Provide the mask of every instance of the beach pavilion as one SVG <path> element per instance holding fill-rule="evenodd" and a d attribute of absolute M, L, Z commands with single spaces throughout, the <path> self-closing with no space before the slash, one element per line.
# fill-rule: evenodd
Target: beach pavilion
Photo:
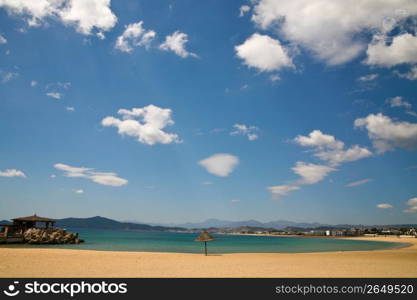
<path fill-rule="evenodd" d="M 35 214 L 32 216 L 16 218 L 12 219 L 13 223 L 11 224 L 1 224 L 0 226 L 4 228 L 0 231 L 0 242 L 19 242 L 23 241 L 23 235 L 25 231 L 31 228 L 41 228 L 48 229 L 52 228 L 57 220 L 53 219 L 38 216 Z M 41 227 L 37 226 L 38 223 L 44 224 Z"/>

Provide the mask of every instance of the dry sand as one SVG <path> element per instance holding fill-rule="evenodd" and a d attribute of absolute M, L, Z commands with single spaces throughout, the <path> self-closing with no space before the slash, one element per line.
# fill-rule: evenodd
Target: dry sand
<path fill-rule="evenodd" d="M 262 253 L 210 255 L 206 257 L 202 255 L 192 254 L 163 253 L 91 251 L 87 250 L 0 248 L 0 277 L 148 277 L 417 277 L 417 239 L 413 238 L 380 237 L 366 238 L 359 239 L 391 241 L 413 244 L 409 247 L 388 250 L 311 253 L 276 253 L 268 254 Z"/>

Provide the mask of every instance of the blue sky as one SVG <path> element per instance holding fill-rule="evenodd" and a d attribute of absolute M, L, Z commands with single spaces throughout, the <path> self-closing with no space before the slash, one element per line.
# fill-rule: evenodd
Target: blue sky
<path fill-rule="evenodd" d="M 416 29 L 417 5 L 414 1 L 398 0 L 383 5 L 376 0 L 359 1 L 355 8 L 346 1 L 193 1 L 114 1 L 100 0 L 0 1 L 0 219 L 36 214 L 58 218 L 71 216 L 82 217 L 100 215 L 116 219 L 149 222 L 183 222 L 216 218 L 232 220 L 256 219 L 262 221 L 283 219 L 304 222 L 381 224 L 417 222 L 417 42 Z"/>

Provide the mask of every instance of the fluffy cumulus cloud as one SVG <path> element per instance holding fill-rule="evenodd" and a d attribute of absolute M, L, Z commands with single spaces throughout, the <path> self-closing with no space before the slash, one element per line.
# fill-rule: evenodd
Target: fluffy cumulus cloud
<path fill-rule="evenodd" d="M 238 57 L 243 60 L 243 63 L 249 67 L 253 67 L 260 71 L 265 72 L 276 71 L 286 67 L 293 67 L 292 59 L 289 56 L 287 47 L 282 46 L 279 40 L 274 39 L 267 35 L 262 35 L 258 33 L 255 33 L 242 44 L 235 47 L 235 50 Z"/>
<path fill-rule="evenodd" d="M 167 108 L 164 109 L 154 105 L 149 105 L 142 108 L 133 108 L 132 110 L 122 109 L 118 110 L 118 114 L 121 115 L 121 119 L 109 116 L 105 118 L 101 121 L 102 126 L 109 127 L 116 127 L 119 134 L 135 137 L 140 142 L 149 145 L 153 145 L 159 143 L 163 144 L 180 143 L 181 141 L 178 135 L 173 133 L 164 132 L 165 127 L 175 124 L 171 117 L 172 113 L 172 110 Z"/>
<path fill-rule="evenodd" d="M 279 1 L 273 0 L 259 0 L 254 8 L 253 22 L 262 29 L 273 29 L 284 38 L 309 50 L 319 59 L 331 65 L 341 64 L 351 60 L 365 51 L 370 41 L 365 38 L 363 33 L 375 32 L 377 34 L 384 34 L 391 31 L 395 25 L 401 23 L 409 17 L 417 14 L 417 2 L 406 0 L 381 1 L 377 0 L 357 0 L 353 6 L 351 1 L 341 0 L 328 1 L 324 0 L 283 0 Z"/>
<path fill-rule="evenodd" d="M 409 207 L 403 211 L 405 212 L 408 213 L 417 213 L 417 197 L 416 197 L 409 199 L 406 203 L 406 205 Z"/>
<path fill-rule="evenodd" d="M 390 45 L 388 45 L 384 38 L 375 38 L 375 41 L 368 45 L 367 52 L 367 58 L 365 63 L 371 65 L 376 65 L 384 67 L 390 67 L 401 64 L 408 63 L 417 63 L 417 37 L 409 33 L 405 33 L 394 37 Z"/>
<path fill-rule="evenodd" d="M 142 46 L 148 49 L 150 45 L 156 36 L 156 32 L 152 30 L 147 30 L 143 28 L 143 21 L 139 22 L 130 24 L 126 26 L 124 32 L 118 37 L 116 41 L 115 48 L 123 52 L 127 52 L 128 53 L 132 52 L 133 48 Z"/>
<path fill-rule="evenodd" d="M 92 168 L 80 167 L 75 167 L 60 163 L 54 165 L 55 168 L 59 170 L 64 171 L 64 175 L 62 175 L 66 177 L 77 178 L 83 178 L 88 179 L 96 183 L 103 185 L 112 186 L 116 187 L 124 185 L 128 183 L 128 180 L 118 177 L 117 173 L 109 172 L 100 172 L 96 171 Z"/>
<path fill-rule="evenodd" d="M 358 146 L 359 145 L 354 145 L 347 149 L 343 150 L 339 150 L 319 151 L 314 155 L 324 161 L 327 161 L 330 165 L 335 166 L 340 165 L 341 163 L 354 161 L 371 156 L 373 153 L 366 148 Z"/>
<path fill-rule="evenodd" d="M 178 31 L 176 31 L 171 35 L 166 36 L 165 40 L 159 47 L 161 50 L 174 52 L 177 55 L 183 58 L 190 57 L 188 56 L 195 57 L 199 57 L 194 53 L 190 52 L 185 49 L 186 45 L 188 41 L 188 35 L 185 33 Z"/>
<path fill-rule="evenodd" d="M 117 21 L 117 17 L 112 13 L 110 6 L 110 0 L 90 0 L 88 1 L 82 0 L 0 0 L 0 7 L 3 7 L 11 14 L 22 16 L 26 21 L 29 26 L 38 26 L 45 22 L 47 18 L 53 18 L 60 21 L 66 25 L 73 26 L 79 32 L 86 35 L 92 34 L 95 30 L 99 35 L 103 36 L 103 32 L 107 31 L 114 27 Z"/>
<path fill-rule="evenodd" d="M 366 178 L 366 179 L 361 180 L 349 183 L 350 184 L 346 184 L 346 187 L 354 187 L 358 186 L 363 185 L 365 184 L 374 181 L 370 178 Z"/>
<path fill-rule="evenodd" d="M 377 150 L 380 153 L 391 150 L 395 147 L 405 148 L 403 149 L 413 150 L 417 148 L 417 123 L 411 123 L 403 121 L 395 121 L 388 117 L 380 113 L 378 114 L 371 114 L 364 118 L 355 119 L 354 125 L 358 128 L 366 128 L 369 137 L 372 141 L 374 146 Z"/>
<path fill-rule="evenodd" d="M 336 149 L 343 149 L 344 145 L 344 143 L 335 139 L 335 137 L 330 135 L 324 134 L 319 130 L 314 130 L 307 136 L 298 135 L 293 141 L 302 146 L 316 147 L 321 149 L 325 148 Z"/>
<path fill-rule="evenodd" d="M 84 192 L 84 190 L 82 189 L 78 189 L 74 190 L 74 193 L 79 194 L 83 194 Z"/>
<path fill-rule="evenodd" d="M 25 178 L 27 177 L 24 172 L 20 171 L 21 170 L 11 169 L 7 169 L 3 171 L 0 171 L 0 177 L 18 177 Z"/>
<path fill-rule="evenodd" d="M 286 195 L 292 191 L 299 190 L 300 188 L 299 186 L 293 185 L 282 185 L 278 186 L 270 186 L 266 188 L 271 192 L 274 200 L 280 200 L 281 196 L 285 196 Z"/>
<path fill-rule="evenodd" d="M 380 209 L 388 209 L 394 207 L 390 204 L 386 203 L 380 203 L 382 204 L 377 204 L 376 207 Z"/>
<path fill-rule="evenodd" d="M 234 130 L 230 132 L 230 135 L 234 135 L 232 136 L 239 135 L 245 136 L 249 139 L 248 140 L 252 141 L 258 139 L 258 136 L 256 132 L 258 131 L 258 128 L 255 126 L 249 126 L 242 124 L 234 124 L 233 126 Z"/>
<path fill-rule="evenodd" d="M 355 145 L 349 148 L 345 149 L 345 146 L 343 142 L 338 140 L 332 135 L 323 134 L 320 130 L 314 130 L 307 136 L 303 136 L 299 135 L 293 140 L 298 144 L 307 147 L 313 147 L 315 152 L 315 156 L 322 160 L 328 162 L 332 166 L 336 166 L 342 163 L 346 162 L 355 161 L 372 155 L 372 152 L 366 148 Z"/>
<path fill-rule="evenodd" d="M 239 158 L 233 155 L 226 153 L 218 153 L 220 154 L 215 154 L 209 157 L 199 161 L 198 164 L 203 167 L 211 174 L 221 177 L 226 177 L 232 173 L 239 163 Z"/>
<path fill-rule="evenodd" d="M 387 103 L 392 107 L 404 107 L 408 109 L 412 107 L 412 105 L 408 102 L 404 100 L 401 96 L 395 96 L 397 97 L 390 98 L 386 100 L 386 104 Z"/>
<path fill-rule="evenodd" d="M 297 162 L 295 167 L 292 168 L 293 171 L 301 177 L 301 179 L 296 183 L 301 184 L 313 184 L 317 183 L 321 181 L 331 172 L 335 171 L 336 169 L 329 166 L 323 165 L 319 165 L 311 163 L 299 162 Z"/>

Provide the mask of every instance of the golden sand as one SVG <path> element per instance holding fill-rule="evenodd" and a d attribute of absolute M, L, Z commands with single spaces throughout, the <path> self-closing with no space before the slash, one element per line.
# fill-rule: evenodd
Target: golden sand
<path fill-rule="evenodd" d="M 200 254 L 129 252 L 116 252 L 83 250 L 49 249 L 0 248 L 0 277 L 149 277 L 417 277 L 417 239 L 413 238 L 380 237 L 370 238 L 356 238 L 359 239 L 376 240 L 409 243 L 410 247 L 388 250 L 305 253 L 257 253 L 210 255 L 206 257 Z"/>

